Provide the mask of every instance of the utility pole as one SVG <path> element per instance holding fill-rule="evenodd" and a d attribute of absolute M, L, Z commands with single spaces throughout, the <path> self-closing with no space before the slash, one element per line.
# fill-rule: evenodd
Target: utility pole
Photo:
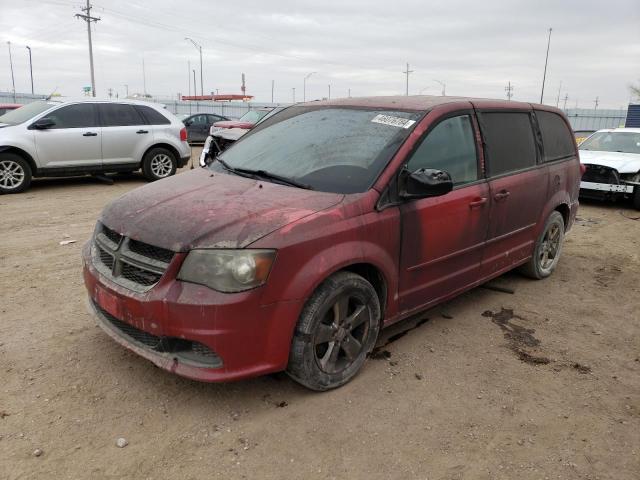
<path fill-rule="evenodd" d="M 295 90 L 296 90 L 294 86 L 292 89 L 292 103 L 296 103 L 295 96 Z"/>
<path fill-rule="evenodd" d="M 194 94 L 197 95 L 196 88 L 196 70 L 194 69 L 192 70 L 193 74 L 194 90 Z"/>
<path fill-rule="evenodd" d="M 568 93 L 566 93 L 564 99 L 563 111 L 564 110 L 566 113 L 566 108 L 567 102 L 569 98 Z"/>
<path fill-rule="evenodd" d="M 351 90 L 352 89 L 348 88 L 348 98 L 351 98 Z"/>
<path fill-rule="evenodd" d="M 143 56 L 142 63 L 143 83 L 143 93 L 146 100 L 147 94 L 146 83 L 146 79 L 145 60 Z"/>
<path fill-rule="evenodd" d="M 594 100 L 595 109 L 597 110 L 599 103 L 599 97 L 595 97 L 597 98 Z"/>
<path fill-rule="evenodd" d="M 188 79 L 187 77 L 188 83 L 188 95 L 191 96 L 191 73 L 190 60 L 188 60 Z"/>
<path fill-rule="evenodd" d="M 97 23 L 101 19 L 98 17 L 91 17 L 91 11 L 92 7 L 90 4 L 90 0 L 86 0 L 86 7 L 81 9 L 86 14 L 76 14 L 75 17 L 84 20 L 87 24 L 89 50 L 90 66 L 91 76 L 92 96 L 95 98 L 96 94 L 95 84 L 94 67 L 92 46 L 91 27 L 91 22 Z"/>
<path fill-rule="evenodd" d="M 303 102 L 307 101 L 306 100 L 306 82 L 309 77 L 315 73 L 318 73 L 316 72 L 310 72 L 304 77 L 303 84 Z"/>
<path fill-rule="evenodd" d="M 542 86 L 540 101 L 541 105 L 543 103 L 544 89 L 545 85 L 546 75 L 548 60 L 550 44 L 550 40 L 551 36 L 552 28 L 549 28 L 548 41 L 545 63 Z"/>
<path fill-rule="evenodd" d="M 556 103 L 556 107 L 559 107 L 560 96 L 562 84 L 562 81 L 560 81 L 560 83 L 557 96 Z"/>
<path fill-rule="evenodd" d="M 31 48 L 28 46 L 26 46 L 26 50 L 27 48 L 29 52 L 30 75 L 31 81 L 31 90 L 32 96 L 34 93 L 33 72 L 32 65 L 32 55 Z"/>
<path fill-rule="evenodd" d="M 409 69 L 409 63 L 407 63 L 406 66 L 406 71 L 401 72 L 405 74 L 406 74 L 406 96 L 410 95 L 409 94 L 409 74 L 414 72 L 413 71 Z"/>
<path fill-rule="evenodd" d="M 113 90 L 114 89 L 110 88 L 108 90 L 108 95 L 110 99 L 112 98 L 113 94 Z"/>
<path fill-rule="evenodd" d="M 10 66 L 12 82 L 13 101 L 16 102 L 16 96 L 15 83 L 13 67 L 12 61 L 11 48 L 11 42 L 7 41 L 9 53 Z"/>
<path fill-rule="evenodd" d="M 200 58 L 200 70 L 201 90 L 201 96 L 203 96 L 203 67 L 202 46 L 189 37 L 185 37 L 185 41 L 186 40 L 190 41 L 199 52 Z M 194 90 L 194 95 L 197 95 L 196 90 Z"/>
<path fill-rule="evenodd" d="M 512 84 L 511 86 L 510 80 L 505 88 L 507 99 L 510 101 L 513 95 L 513 92 L 514 88 Z"/>
<path fill-rule="evenodd" d="M 274 80 L 272 80 L 271 85 L 271 103 L 274 103 Z"/>
<path fill-rule="evenodd" d="M 129 96 L 129 85 L 127 84 L 123 84 L 123 85 L 125 88 L 126 97 L 124 98 L 128 98 Z"/>
<path fill-rule="evenodd" d="M 329 83 L 328 88 L 328 98 L 330 101 L 331 97 L 331 86 Z"/>

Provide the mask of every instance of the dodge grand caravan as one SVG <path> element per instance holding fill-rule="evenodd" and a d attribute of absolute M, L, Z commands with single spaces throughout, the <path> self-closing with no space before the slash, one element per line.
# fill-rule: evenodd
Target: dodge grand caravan
<path fill-rule="evenodd" d="M 516 267 L 537 280 L 549 276 L 557 266 L 565 234 L 575 218 L 581 171 L 576 146 L 566 118 L 559 109 L 525 103 L 463 98 L 417 97 L 349 98 L 296 105 L 260 124 L 207 167 L 131 191 L 104 208 L 91 241 L 83 249 L 84 278 L 90 307 L 101 327 L 115 340 L 164 369 L 200 381 L 227 381 L 285 370 L 293 379 L 314 390 L 328 390 L 348 382 L 361 369 L 382 328 L 454 296 Z"/>

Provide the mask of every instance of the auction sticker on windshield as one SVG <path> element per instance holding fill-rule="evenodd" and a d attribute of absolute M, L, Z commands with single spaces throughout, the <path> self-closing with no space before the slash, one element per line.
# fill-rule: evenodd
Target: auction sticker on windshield
<path fill-rule="evenodd" d="M 412 126 L 416 121 L 399 117 L 389 116 L 391 115 L 378 114 L 370 121 L 377 123 L 388 125 L 406 129 Z"/>

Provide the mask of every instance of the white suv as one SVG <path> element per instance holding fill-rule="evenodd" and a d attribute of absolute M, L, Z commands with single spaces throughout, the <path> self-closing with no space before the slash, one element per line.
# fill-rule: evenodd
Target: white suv
<path fill-rule="evenodd" d="M 184 124 L 160 105 L 138 101 L 99 101 L 92 99 L 76 101 L 48 100 L 34 102 L 0 116 L 0 193 L 17 193 L 28 189 L 32 177 L 63 176 L 97 173 L 130 172 L 141 168 L 144 175 L 150 180 L 157 180 L 173 174 L 190 159 L 190 149 Z"/>

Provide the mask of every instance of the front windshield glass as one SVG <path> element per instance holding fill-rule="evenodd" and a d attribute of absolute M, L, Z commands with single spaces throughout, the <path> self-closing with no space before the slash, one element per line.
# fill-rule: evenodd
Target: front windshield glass
<path fill-rule="evenodd" d="M 266 110 L 251 110 L 244 114 L 239 120 L 239 121 L 243 122 L 256 123 L 270 111 Z"/>
<path fill-rule="evenodd" d="M 5 115 L 0 116 L 0 123 L 15 125 L 25 122 L 37 115 L 49 109 L 54 106 L 58 105 L 60 103 L 43 101 L 35 101 L 19 108 L 4 114 Z"/>
<path fill-rule="evenodd" d="M 631 153 L 640 154 L 640 133 L 632 132 L 597 132 L 582 143 L 579 147 L 580 150 L 602 151 L 613 152 Z"/>
<path fill-rule="evenodd" d="M 417 112 L 378 110 L 348 107 L 319 107 L 298 106 L 291 107 L 260 124 L 219 157 L 230 167 L 240 169 L 261 170 L 305 184 L 315 190 L 339 193 L 355 193 L 367 191 L 396 151 L 409 134 L 421 113 Z M 214 162 L 210 168 L 221 169 L 220 162 Z"/>

